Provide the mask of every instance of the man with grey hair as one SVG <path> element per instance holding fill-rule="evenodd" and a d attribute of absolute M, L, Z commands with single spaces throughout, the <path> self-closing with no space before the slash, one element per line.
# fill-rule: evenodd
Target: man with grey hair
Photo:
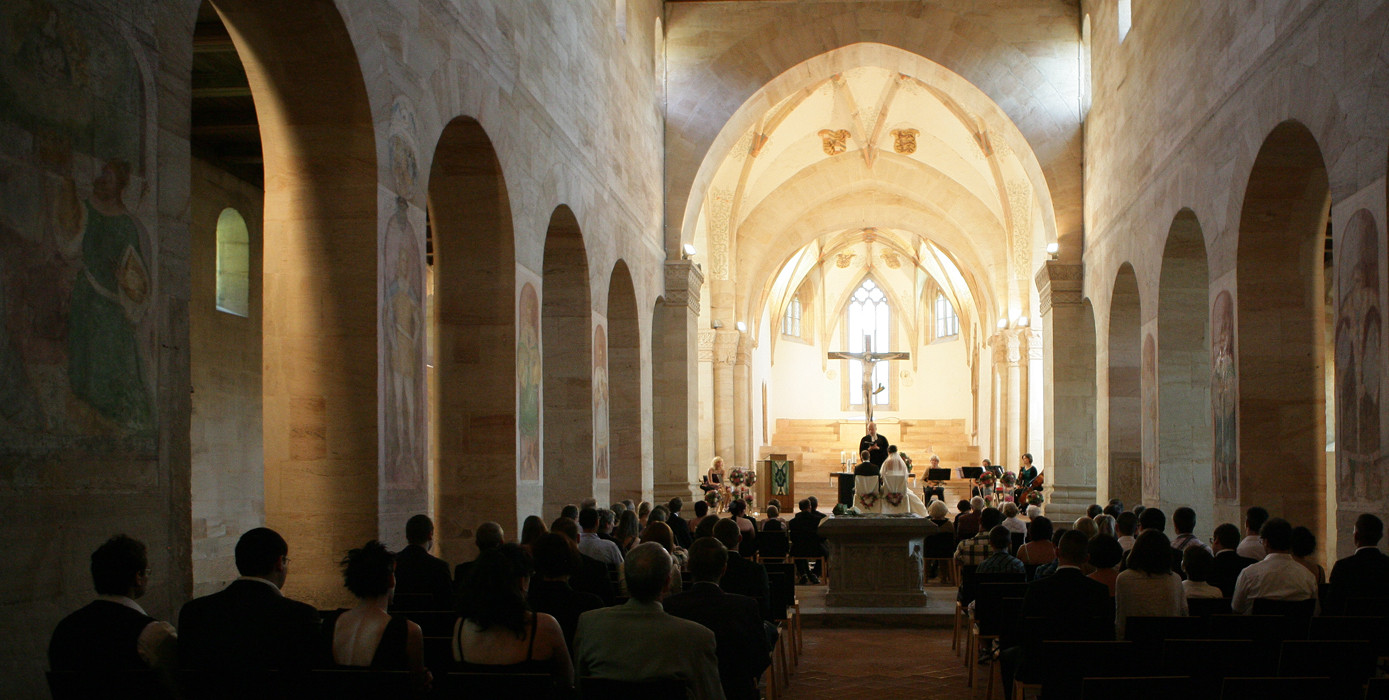
<path fill-rule="evenodd" d="M 479 554 L 500 547 L 505 541 L 504 531 L 501 525 L 495 522 L 488 521 L 480 524 L 474 534 L 474 541 Z M 457 564 L 454 571 L 455 595 L 462 595 L 462 590 L 474 561 L 468 561 Z"/>
<path fill-rule="evenodd" d="M 677 679 L 683 682 L 691 700 L 724 700 L 715 648 L 715 633 L 698 623 L 678 618 L 665 612 L 660 602 L 676 579 L 672 559 L 659 543 L 649 542 L 637 546 L 627 553 L 624 575 L 630 597 L 623 605 L 588 611 L 579 617 L 574 654 L 578 676 L 630 681 Z"/>

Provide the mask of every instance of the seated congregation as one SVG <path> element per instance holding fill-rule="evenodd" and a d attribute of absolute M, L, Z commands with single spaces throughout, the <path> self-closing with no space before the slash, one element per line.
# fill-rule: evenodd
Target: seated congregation
<path fill-rule="evenodd" d="M 1005 698 L 1196 697 L 1206 698 L 1379 697 L 1389 689 L 1379 662 L 1389 654 L 1389 560 L 1379 548 L 1384 525 L 1376 515 L 1362 514 L 1354 525 L 1355 554 L 1336 562 L 1329 576 L 1309 558 L 1317 546 L 1314 534 L 1256 506 L 1247 509 L 1243 530 L 1230 522 L 1216 527 L 1209 545 L 1195 535 L 1195 511 L 1183 506 L 1172 513 L 1173 537 L 1167 536 L 1167 514 L 1154 507 L 1125 511 L 1121 502 L 1091 506 L 1086 514 L 1064 528 L 1035 513 L 1019 532 L 1006 523 L 1017 516 L 977 502 L 962 502 L 952 530 L 957 541 L 951 568 L 959 583 L 953 649 L 962 654 L 972 686 L 978 670 L 988 665 L 987 698 L 999 682 Z"/>
<path fill-rule="evenodd" d="M 354 697 L 589 697 L 654 693 L 674 697 L 758 700 L 779 644 L 789 644 L 787 589 L 794 589 L 792 563 L 760 563 L 740 553 L 760 529 L 779 530 L 741 515 L 720 519 L 698 503 L 694 520 L 680 518 L 680 498 L 663 505 L 621 503 L 601 509 L 591 501 L 568 507 L 547 527 L 537 515 L 526 519 L 518 542 L 510 542 L 498 523 L 481 523 L 474 532 L 479 556 L 454 568 L 431 554 L 435 526 L 425 514 L 412 517 L 405 528 L 409 545 L 395 554 L 375 540 L 347 552 L 341 563 L 344 585 L 357 602 L 350 608 L 324 611 L 286 597 L 281 591 L 290 575 L 289 543 L 275 531 L 261 526 L 241 535 L 234 554 L 239 577 L 221 591 L 185 603 L 174 625 L 149 617 L 135 601 L 143 594 L 149 575 L 144 544 L 121 534 L 94 551 L 90 562 L 98 600 L 63 619 L 51 637 L 49 680 L 55 699 L 99 694 L 136 697 L 212 697 L 332 695 Z M 814 520 L 809 499 L 801 503 L 802 515 Z"/>

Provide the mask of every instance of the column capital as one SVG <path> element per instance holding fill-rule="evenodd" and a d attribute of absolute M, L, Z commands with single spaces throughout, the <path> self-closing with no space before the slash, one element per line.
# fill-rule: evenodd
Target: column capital
<path fill-rule="evenodd" d="M 664 263 L 665 267 L 665 286 L 664 305 L 675 307 L 687 307 L 691 313 L 697 316 L 700 311 L 700 290 L 704 280 L 704 276 L 699 266 L 688 260 L 669 260 Z"/>
<path fill-rule="evenodd" d="M 741 365 L 750 366 L 752 353 L 756 346 L 755 338 L 749 333 L 740 333 L 739 336 L 736 354 L 736 364 Z"/>
<path fill-rule="evenodd" d="M 1054 305 L 1079 305 L 1083 299 L 1083 266 L 1079 264 L 1072 264 L 1049 260 L 1038 271 L 1034 280 L 1039 293 L 1040 313 L 1044 316 L 1049 314 Z"/>
<path fill-rule="evenodd" d="M 734 365 L 738 358 L 740 338 L 742 334 L 735 330 L 719 329 L 714 332 L 712 347 L 712 360 L 717 364 Z"/>

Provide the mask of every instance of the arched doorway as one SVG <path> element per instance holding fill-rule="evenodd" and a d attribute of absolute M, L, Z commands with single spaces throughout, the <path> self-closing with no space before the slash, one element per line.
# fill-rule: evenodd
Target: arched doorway
<path fill-rule="evenodd" d="M 594 338 L 601 337 L 600 327 L 593 326 L 588 267 L 583 238 L 575 214 L 562 204 L 551 215 L 544 250 L 541 314 L 543 365 L 543 450 L 542 454 L 543 518 L 554 518 L 565 504 L 577 504 L 586 498 L 597 497 L 593 412 Z M 606 493 L 606 473 L 603 488 Z"/>
<path fill-rule="evenodd" d="M 1190 506 L 1196 511 L 1198 527 L 1213 527 L 1212 492 L 1209 470 L 1211 451 L 1210 397 L 1209 278 L 1205 242 L 1199 222 L 1191 209 L 1182 209 L 1171 222 L 1164 249 L 1158 297 L 1157 371 L 1158 413 L 1158 469 L 1160 504 L 1169 513 L 1178 506 Z"/>
<path fill-rule="evenodd" d="M 288 587 L 293 596 L 322 607 L 339 604 L 344 597 L 337 562 L 343 543 L 361 543 L 378 533 L 378 372 L 376 150 L 365 85 L 347 29 L 332 1 L 311 0 L 269 10 L 253 0 L 209 0 L 227 29 L 226 38 L 244 66 L 248 93 L 254 97 L 254 119 L 250 127 L 260 138 L 264 175 L 263 249 L 262 418 L 264 448 L 264 524 L 281 532 L 297 560 Z M 260 524 L 251 518 L 229 524 L 227 538 Z M 303 42 L 302 27 L 314 27 L 315 41 Z M 254 162 L 256 155 L 247 153 L 238 163 Z M 256 488 L 241 486 L 241 493 L 253 494 Z M 304 80 L 311 73 L 321 80 Z"/>
<path fill-rule="evenodd" d="M 643 453 L 643 421 L 646 414 L 643 401 L 639 322 L 634 288 L 630 272 L 625 262 L 619 260 L 614 267 L 609 284 L 607 317 L 609 325 L 608 332 L 609 427 L 610 497 L 613 501 L 629 498 L 635 501 L 648 500 L 651 493 L 651 477 L 643 467 L 646 460 Z"/>
<path fill-rule="evenodd" d="M 429 217 L 432 239 L 433 314 L 431 343 L 434 368 L 432 433 L 438 486 L 436 539 L 443 556 L 456 559 L 474 556 L 473 531 L 480 522 L 496 521 L 510 533 L 520 532 L 516 500 L 518 478 L 516 444 L 518 430 L 516 394 L 518 341 L 515 314 L 516 276 L 514 242 L 508 192 L 492 143 L 478 122 L 468 117 L 457 117 L 446 126 L 436 148 L 429 180 Z"/>
<path fill-rule="evenodd" d="M 1128 509 L 1138 504 L 1142 497 L 1142 400 L 1140 326 L 1140 299 L 1136 276 L 1132 266 L 1124 262 L 1117 275 L 1111 299 L 1108 340 L 1108 498 L 1120 498 Z"/>
<path fill-rule="evenodd" d="M 1320 149 L 1311 133 L 1299 122 L 1280 123 L 1266 138 L 1252 168 L 1240 215 L 1236 284 L 1238 415 L 1238 460 L 1233 477 L 1224 480 L 1237 488 L 1216 493 L 1217 500 L 1243 508 L 1257 504 L 1294 523 L 1321 533 L 1325 520 L 1323 263 L 1324 234 L 1330 203 L 1327 175 Z"/>

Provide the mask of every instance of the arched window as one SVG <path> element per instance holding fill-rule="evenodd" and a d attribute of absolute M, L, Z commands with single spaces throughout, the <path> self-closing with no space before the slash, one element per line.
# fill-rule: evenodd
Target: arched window
<path fill-rule="evenodd" d="M 242 215 L 234 209 L 226 208 L 219 215 L 216 230 L 216 308 L 221 311 L 244 317 L 249 316 L 249 285 L 250 265 L 248 228 Z"/>
<path fill-rule="evenodd" d="M 942 294 L 938 294 L 935 303 L 935 338 L 940 339 L 958 336 L 959 332 L 959 320 L 957 312 L 947 298 Z"/>
<path fill-rule="evenodd" d="M 782 331 L 783 335 L 799 338 L 801 334 L 802 305 L 799 296 L 793 296 L 788 304 L 783 318 Z"/>
<path fill-rule="evenodd" d="M 1131 7 L 1131 0 L 1119 0 L 1117 9 L 1118 23 L 1118 33 L 1120 44 L 1124 41 L 1132 26 Z"/>
<path fill-rule="evenodd" d="M 885 352 L 889 350 L 891 321 L 889 305 L 885 293 L 870 279 L 865 279 L 852 296 L 846 310 L 846 326 L 848 330 L 848 346 L 850 352 L 863 352 L 866 336 L 871 338 L 873 352 Z M 884 387 L 874 397 L 874 406 L 885 406 L 890 404 L 890 378 L 888 362 L 880 362 L 873 368 L 873 388 Z M 851 360 L 847 376 L 851 379 L 850 400 L 851 405 L 863 406 L 861 391 L 854 383 L 862 376 L 863 368 L 859 361 Z"/>

